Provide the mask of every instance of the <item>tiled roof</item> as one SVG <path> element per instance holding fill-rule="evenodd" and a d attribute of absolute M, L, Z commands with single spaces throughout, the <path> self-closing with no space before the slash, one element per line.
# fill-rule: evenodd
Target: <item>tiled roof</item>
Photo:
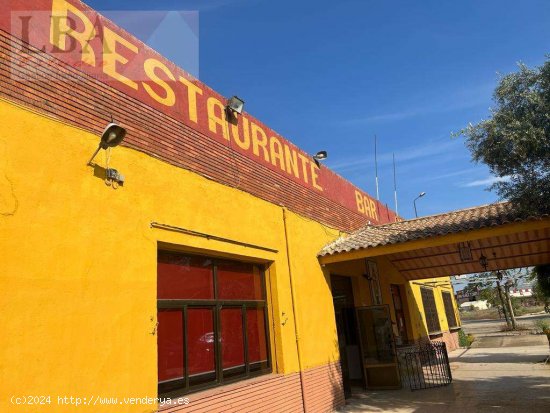
<path fill-rule="evenodd" d="M 467 231 L 505 224 L 513 222 L 534 219 L 534 217 L 524 218 L 507 202 L 502 202 L 449 212 L 441 214 L 376 226 L 368 225 L 346 236 L 341 237 L 324 247 L 317 256 L 322 256 L 392 244 Z"/>

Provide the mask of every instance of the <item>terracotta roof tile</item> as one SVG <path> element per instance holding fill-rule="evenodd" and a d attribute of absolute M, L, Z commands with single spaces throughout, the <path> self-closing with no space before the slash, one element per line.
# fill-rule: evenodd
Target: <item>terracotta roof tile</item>
<path fill-rule="evenodd" d="M 501 202 L 424 217 L 376 226 L 368 225 L 346 236 L 341 237 L 324 247 L 317 256 L 322 256 L 392 244 L 467 231 L 505 224 L 517 221 L 524 221 L 543 217 L 522 217 L 512 206 L 509 202 Z"/>

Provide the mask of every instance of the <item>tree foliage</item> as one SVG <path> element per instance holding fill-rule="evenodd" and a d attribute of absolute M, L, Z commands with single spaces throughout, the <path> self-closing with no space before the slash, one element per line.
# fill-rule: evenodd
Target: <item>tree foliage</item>
<path fill-rule="evenodd" d="M 501 179 L 490 187 L 503 199 L 511 200 L 524 214 L 533 214 L 550 213 L 550 54 L 543 66 L 531 69 L 521 63 L 517 72 L 502 76 L 494 92 L 493 99 L 496 105 L 491 111 L 491 117 L 474 125 L 470 125 L 457 134 L 466 137 L 466 142 L 474 161 L 485 163 L 493 175 Z"/>
<path fill-rule="evenodd" d="M 545 265 L 541 265 L 533 267 L 533 276 L 535 283 L 534 289 L 535 291 L 535 295 L 539 298 L 543 298 L 543 301 L 550 302 L 550 263 Z"/>

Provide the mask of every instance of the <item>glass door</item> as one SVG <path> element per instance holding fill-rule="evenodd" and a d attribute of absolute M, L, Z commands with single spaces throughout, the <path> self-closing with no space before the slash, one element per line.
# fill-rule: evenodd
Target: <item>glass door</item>
<path fill-rule="evenodd" d="M 391 389 L 400 388 L 400 382 L 398 364 L 396 353 L 389 307 L 388 305 L 376 305 L 374 306 L 360 307 L 356 309 L 358 323 L 362 358 L 365 371 L 366 385 L 367 389 Z"/>

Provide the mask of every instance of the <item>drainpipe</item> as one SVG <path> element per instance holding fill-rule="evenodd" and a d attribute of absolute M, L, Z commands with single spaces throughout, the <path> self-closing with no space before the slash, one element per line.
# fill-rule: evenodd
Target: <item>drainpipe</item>
<path fill-rule="evenodd" d="M 292 304 L 293 317 L 296 341 L 296 346 L 299 368 L 300 381 L 302 397 L 303 411 L 306 412 L 306 407 L 304 385 L 305 379 L 302 358 L 302 353 L 300 343 L 300 338 L 297 314 L 297 310 L 294 280 L 292 274 L 288 233 L 287 226 L 287 221 L 286 208 L 282 208 L 283 216 L 284 229 L 286 250 L 288 271 L 290 283 L 291 300 Z"/>

